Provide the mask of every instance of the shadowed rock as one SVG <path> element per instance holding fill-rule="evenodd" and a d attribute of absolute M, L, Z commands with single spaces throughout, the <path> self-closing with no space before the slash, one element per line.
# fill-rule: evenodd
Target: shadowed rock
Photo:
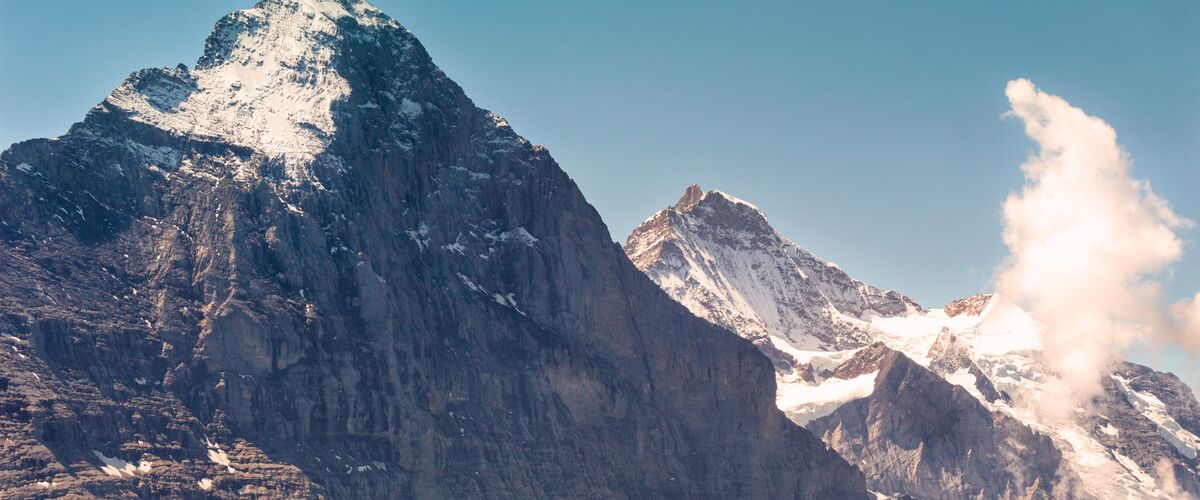
<path fill-rule="evenodd" d="M 477 107 L 435 66 L 414 36 L 365 2 L 268 0 L 218 21 L 198 66 L 138 72 L 60 139 L 24 141 L 0 155 L 0 393 L 0 487 L 6 495 L 498 498 L 864 498 L 863 475 L 775 409 L 772 367 L 749 343 L 690 315 L 635 269 L 611 240 L 601 218 L 545 150 L 516 135 L 506 121 Z"/>
<path fill-rule="evenodd" d="M 810 422 L 807 427 L 863 470 L 872 489 L 884 493 L 904 493 L 919 498 L 1050 498 L 1060 482 L 1073 480 L 1061 475 L 1062 455 L 1049 438 L 1032 431 L 1007 415 L 991 412 L 963 388 L 949 383 L 897 351 L 876 344 L 862 350 L 838 369 L 840 379 L 878 371 L 871 396 L 845 403 L 831 414 Z"/>

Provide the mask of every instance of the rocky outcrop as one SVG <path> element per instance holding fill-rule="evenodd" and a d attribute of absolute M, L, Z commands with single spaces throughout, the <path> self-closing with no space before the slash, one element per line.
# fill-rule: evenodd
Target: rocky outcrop
<path fill-rule="evenodd" d="M 8 496 L 211 496 L 485 498 L 865 498 L 862 474 L 774 408 L 773 370 L 751 344 L 689 314 L 635 269 L 611 241 L 601 218 L 545 150 L 524 140 L 502 119 L 478 108 L 433 63 L 413 35 L 364 1 L 268 0 L 219 21 L 197 66 L 138 71 L 63 138 L 22 142 L 0 155 L 0 399 L 0 487 Z"/>
<path fill-rule="evenodd" d="M 1160 372 L 1136 363 L 1125 362 L 1120 364 L 1114 374 L 1125 379 L 1133 390 L 1151 394 L 1163 403 L 1165 412 L 1177 422 L 1181 428 L 1200 436 L 1200 405 L 1191 387 L 1170 372 Z"/>
<path fill-rule="evenodd" d="M 928 367 L 933 372 L 944 377 L 964 378 L 973 381 L 972 385 L 984 400 L 991 403 L 1001 400 L 1010 400 L 1008 395 L 996 389 L 991 380 L 974 361 L 974 354 L 970 345 L 962 341 L 947 328 L 943 328 L 926 354 L 930 361 Z"/>
<path fill-rule="evenodd" d="M 1197 426 L 1200 406 L 1190 388 L 1173 374 L 1156 371 L 1141 365 L 1126 362 L 1120 364 L 1111 376 L 1103 379 L 1103 393 L 1093 401 L 1096 411 L 1088 416 L 1087 424 L 1092 436 L 1122 458 L 1123 465 L 1136 471 L 1138 475 L 1166 486 L 1165 490 L 1179 497 L 1200 498 L 1200 430 Z"/>
<path fill-rule="evenodd" d="M 992 299 L 992 294 L 975 294 L 969 297 L 952 301 L 945 306 L 943 310 L 947 316 L 954 317 L 961 315 L 977 316 L 982 314 Z"/>
<path fill-rule="evenodd" d="M 1011 417 L 990 411 L 962 387 L 948 382 L 904 355 L 881 344 L 875 344 L 858 352 L 835 372 L 835 376 L 846 378 L 877 371 L 874 389 L 870 396 L 843 404 L 830 415 L 811 421 L 807 427 L 863 470 L 872 489 L 886 494 L 903 493 L 919 498 L 944 499 L 979 498 L 1049 498 L 1073 479 L 1062 474 L 1062 455 L 1049 438 L 1032 431 Z"/>

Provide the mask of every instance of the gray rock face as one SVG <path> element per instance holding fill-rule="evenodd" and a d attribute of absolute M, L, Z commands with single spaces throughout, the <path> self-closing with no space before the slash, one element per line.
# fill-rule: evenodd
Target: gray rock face
<path fill-rule="evenodd" d="M 1169 485 L 1167 490 L 1180 497 L 1200 498 L 1200 459 L 1197 455 L 1200 431 L 1200 406 L 1190 388 L 1173 374 L 1156 371 L 1142 365 L 1126 362 L 1120 365 L 1109 378 L 1103 380 L 1104 391 L 1093 403 L 1097 410 L 1089 416 L 1089 427 L 1094 438 L 1131 461 L 1144 472 L 1160 482 Z"/>
<path fill-rule="evenodd" d="M 904 355 L 881 344 L 875 344 L 860 351 L 835 371 L 835 377 L 849 378 L 877 371 L 873 393 L 868 397 L 846 403 L 829 415 L 810 422 L 808 427 L 864 471 L 873 490 L 885 493 L 903 493 L 919 498 L 1051 498 L 1074 479 L 1063 475 L 1062 455 L 1049 438 L 1032 431 L 1007 415 L 991 412 L 963 388 L 949 383 Z"/>
<path fill-rule="evenodd" d="M 973 351 L 967 343 L 961 341 L 951 332 L 947 329 L 943 328 L 926 354 L 930 361 L 928 368 L 935 373 L 944 377 L 960 372 L 964 372 L 975 379 L 974 386 L 985 400 L 991 403 L 1001 400 L 1006 401 L 1010 399 L 1008 395 L 996 389 L 990 379 L 974 361 Z"/>
<path fill-rule="evenodd" d="M 864 476 L 775 409 L 772 367 L 749 343 L 689 314 L 629 263 L 595 211 L 545 150 L 522 139 L 500 118 L 478 108 L 433 63 L 413 35 L 364 2 L 267 1 L 219 21 L 196 68 L 149 69 L 136 73 L 62 138 L 23 142 L 0 154 L 0 487 L 7 496 L 287 496 L 459 498 L 864 498 Z"/>
<path fill-rule="evenodd" d="M 971 346 L 947 329 L 938 334 L 928 349 L 929 369 L 877 341 L 866 320 L 924 313 L 912 300 L 894 292 L 886 292 L 851 278 L 836 266 L 818 259 L 777 233 L 755 206 L 717 191 L 705 192 L 693 184 L 676 205 L 656 213 L 631 234 L 624 249 L 634 263 L 677 300 L 702 317 L 752 340 L 776 363 L 778 379 L 790 384 L 779 398 L 796 419 L 863 470 L 872 490 L 921 498 L 1045 498 L 1069 489 L 1077 480 L 1063 462 L 1063 456 L 1050 437 L 1037 433 L 1004 411 L 994 411 L 984 404 L 1007 404 L 1008 398 L 976 363 Z M 991 297 L 981 295 L 949 305 L 949 315 L 980 315 Z M 847 359 L 835 352 L 801 363 L 776 345 L 798 350 L 851 352 L 852 348 L 863 347 Z M 858 379 L 878 372 L 870 395 Z M 969 377 L 978 397 L 947 379 L 966 382 Z M 818 396 L 803 398 L 805 391 Z"/>

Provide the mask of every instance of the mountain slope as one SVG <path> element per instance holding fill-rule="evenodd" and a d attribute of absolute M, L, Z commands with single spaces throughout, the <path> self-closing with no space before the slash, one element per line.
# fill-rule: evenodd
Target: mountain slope
<path fill-rule="evenodd" d="M 22 142 L 0 155 L 0 359 L 1 486 L 13 495 L 267 496 L 865 498 L 864 476 L 774 408 L 771 367 L 748 343 L 690 315 L 628 263 L 597 214 L 545 150 L 517 136 L 504 120 L 478 108 L 433 63 L 413 35 L 363 0 L 269 0 L 219 20 L 195 68 L 146 69 L 135 73 L 62 138 Z"/>
<path fill-rule="evenodd" d="M 1045 416 L 1040 409 L 1053 394 L 1045 389 L 1054 374 L 1044 366 L 1039 333 L 1042 327 L 1019 307 L 984 293 L 952 302 L 942 309 L 886 308 L 855 316 L 829 297 L 861 297 L 869 287 L 849 278 L 830 282 L 834 289 L 803 285 L 821 274 L 792 256 L 805 253 L 774 233 L 760 212 L 747 203 L 715 191 L 706 193 L 693 186 L 677 205 L 655 214 L 631 235 L 625 247 L 632 260 L 674 298 L 698 315 L 753 340 L 776 361 L 778 405 L 793 421 L 823 435 L 824 440 L 865 471 L 872 489 L 921 497 L 1065 496 L 1087 498 L 1140 497 L 1179 498 L 1200 491 L 1197 455 L 1200 451 L 1195 394 L 1175 377 L 1129 363 L 1114 368 L 1103 395 L 1064 421 Z M 790 317 L 835 319 L 809 322 L 811 343 L 798 345 L 788 323 L 759 321 L 758 311 L 794 309 Z M 885 354 L 894 358 L 883 370 Z"/>
<path fill-rule="evenodd" d="M 843 349 L 863 346 L 870 342 L 861 320 L 873 316 L 894 316 L 921 309 L 914 301 L 893 292 L 883 291 L 855 280 L 833 264 L 819 259 L 777 233 L 768 223 L 765 215 L 753 205 L 718 191 L 703 192 L 698 185 L 691 185 L 676 205 L 659 211 L 631 233 L 624 248 L 632 261 L 675 299 L 700 316 L 756 342 L 781 370 L 788 371 L 796 363 L 786 352 L 793 350 Z"/>
<path fill-rule="evenodd" d="M 964 388 L 946 381 L 901 353 L 879 343 L 859 351 L 843 366 L 855 368 L 835 375 L 844 378 L 874 373 L 874 386 L 868 396 L 845 403 L 828 415 L 814 420 L 806 426 L 845 456 L 863 458 L 859 461 L 874 489 L 887 493 L 907 494 L 920 498 L 1051 498 L 1064 480 L 1062 455 L 1048 437 L 1032 431 L 1015 419 L 1002 413 L 993 413 Z"/>

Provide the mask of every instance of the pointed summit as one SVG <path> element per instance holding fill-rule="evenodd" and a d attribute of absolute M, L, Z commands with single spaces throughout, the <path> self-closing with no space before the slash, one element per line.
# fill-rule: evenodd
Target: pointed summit
<path fill-rule="evenodd" d="M 385 129 L 400 120 L 394 143 L 412 145 L 411 120 L 425 108 L 413 95 L 424 86 L 440 86 L 427 94 L 455 93 L 457 87 L 442 75 L 413 35 L 365 0 L 263 0 L 253 7 L 229 13 L 217 22 L 193 71 L 185 67 L 144 70 L 134 74 L 105 100 L 101 108 L 182 137 L 201 137 L 236 144 L 272 158 L 286 158 L 290 164 L 301 166 L 312 161 L 329 147 L 340 129 L 361 110 L 382 110 L 388 113 L 389 122 L 372 121 Z M 285 177 L 304 183 L 308 174 L 293 168 Z M 345 105 L 361 99 L 361 108 Z"/>
<path fill-rule="evenodd" d="M 629 264 L 598 214 L 547 151 L 519 137 L 504 120 L 478 107 L 433 64 L 414 36 L 363 2 L 269 0 L 221 19 L 197 68 L 140 70 L 59 140 L 29 140 L 0 154 L 0 332 L 0 407 L 44 407 L 46 419 L 21 419 L 0 411 L 2 496 L 118 496 L 133 489 L 168 497 L 264 492 L 271 496 L 309 498 L 558 498 L 629 497 L 866 498 L 863 475 L 773 407 L 774 394 L 754 388 L 772 372 L 750 345 L 686 312 Z M 156 463 L 117 479 L 113 461 L 147 463 Z M 215 452 L 237 468 L 213 469 Z M 52 491 L 35 485 L 41 479 L 58 481 Z"/>
<path fill-rule="evenodd" d="M 751 203 L 717 190 L 705 192 L 693 183 L 675 205 L 660 211 L 632 232 L 624 248 L 634 264 L 692 312 L 756 342 L 783 372 L 790 372 L 786 358 L 770 347 L 780 345 L 801 350 L 861 347 L 869 342 L 860 320 L 872 315 L 893 316 L 921 309 L 912 299 L 859 282 L 833 264 L 818 258 L 781 235 L 770 225 L 765 214 Z"/>
<path fill-rule="evenodd" d="M 704 198 L 705 193 L 697 183 L 692 183 L 685 191 L 683 195 L 675 205 L 674 204 L 675 209 L 681 212 L 689 212 Z"/>
<path fill-rule="evenodd" d="M 254 49 L 265 52 L 264 56 L 293 57 L 307 53 L 314 56 L 313 49 L 317 46 L 331 47 L 341 40 L 372 35 L 366 31 L 386 28 L 401 29 L 400 25 L 365 0 L 263 0 L 251 8 L 232 12 L 219 20 L 206 42 L 205 50 L 197 65 L 200 69 L 232 61 L 242 63 L 251 62 L 247 57 L 237 58 L 237 50 Z M 363 32 L 351 37 L 350 30 Z M 294 67 L 298 70 L 309 68 Z"/>

